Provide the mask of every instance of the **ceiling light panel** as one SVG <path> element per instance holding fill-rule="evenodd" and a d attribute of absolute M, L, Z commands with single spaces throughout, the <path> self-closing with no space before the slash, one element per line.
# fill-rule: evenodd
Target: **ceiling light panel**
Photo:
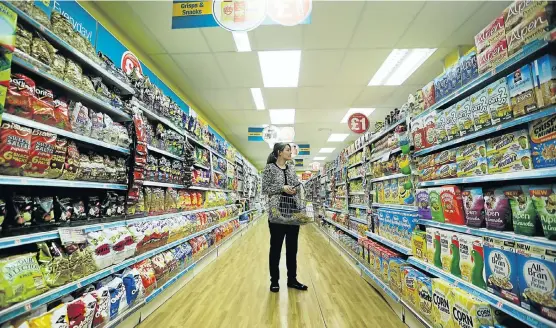
<path fill-rule="evenodd" d="M 400 85 L 420 67 L 436 50 L 435 48 L 419 48 L 415 49 L 394 49 L 389 55 L 369 82 L 368 86 L 387 85 Z"/>
<path fill-rule="evenodd" d="M 298 85 L 301 56 L 301 50 L 295 50 L 291 51 L 262 51 L 258 52 L 260 66 L 263 79 L 264 87 L 270 88 L 271 87 L 297 87 Z"/>
<path fill-rule="evenodd" d="M 348 134 L 342 134 L 332 133 L 329 137 L 327 141 L 328 142 L 342 142 L 350 135 Z"/>
<path fill-rule="evenodd" d="M 269 113 L 271 124 L 281 125 L 286 124 L 294 124 L 295 122 L 295 109 L 271 109 L 273 110 L 269 110 Z"/>
<path fill-rule="evenodd" d="M 368 117 L 375 109 L 376 108 L 350 108 L 343 118 L 342 117 L 341 123 L 347 123 L 349 117 L 355 113 L 361 113 Z"/>
<path fill-rule="evenodd" d="M 319 152 L 320 153 L 330 153 L 334 152 L 335 148 L 321 148 Z"/>
<path fill-rule="evenodd" d="M 250 52 L 251 50 L 249 38 L 247 32 L 232 32 L 234 41 L 238 52 Z"/>
<path fill-rule="evenodd" d="M 314 157 L 313 160 L 316 161 L 322 161 L 326 159 L 326 157 Z"/>
<path fill-rule="evenodd" d="M 264 102 L 261 90 L 260 88 L 251 88 L 251 91 L 254 102 L 257 109 L 258 110 L 264 110 L 265 108 Z"/>

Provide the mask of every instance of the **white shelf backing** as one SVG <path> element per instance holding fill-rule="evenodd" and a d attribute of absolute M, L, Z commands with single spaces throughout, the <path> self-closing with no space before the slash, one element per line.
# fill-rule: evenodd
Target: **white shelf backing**
<path fill-rule="evenodd" d="M 369 160 L 367 161 L 372 162 L 373 162 L 378 160 L 382 158 L 388 153 L 389 153 L 389 155 L 395 154 L 399 152 L 401 152 L 401 148 L 399 147 L 396 148 L 392 150 L 387 150 L 377 154 L 371 156 Z"/>

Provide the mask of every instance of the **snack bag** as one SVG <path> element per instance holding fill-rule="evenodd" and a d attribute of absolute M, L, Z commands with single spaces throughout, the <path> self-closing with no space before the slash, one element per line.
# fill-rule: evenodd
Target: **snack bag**
<path fill-rule="evenodd" d="M 4 122 L 1 127 L 0 134 L 0 174 L 17 176 L 21 175 L 23 166 L 28 162 L 31 145 L 31 137 L 32 133 L 30 128 L 24 127 L 17 124 Z"/>
<path fill-rule="evenodd" d="M 126 296 L 127 306 L 131 306 L 135 301 L 135 300 L 139 299 L 143 297 L 143 288 L 139 273 L 137 269 L 131 269 L 127 268 L 121 276 L 125 288 Z"/>
<path fill-rule="evenodd" d="M 87 327 L 91 327 L 94 317 L 96 309 L 97 303 L 96 298 L 88 293 L 83 296 L 74 300 L 67 304 L 67 314 L 70 328 Z"/>
<path fill-rule="evenodd" d="M 70 281 L 71 275 L 69 269 L 69 261 L 63 249 L 55 242 L 41 242 L 37 244 L 39 251 L 39 257 L 38 262 L 43 276 L 46 283 L 49 287 L 56 287 L 61 286 Z"/>
<path fill-rule="evenodd" d="M 64 166 L 62 174 L 61 179 L 68 180 L 75 180 L 78 174 L 80 174 L 80 155 L 76 145 L 74 141 L 68 141 L 66 160 Z"/>
<path fill-rule="evenodd" d="M 440 328 L 445 328 L 452 327 L 452 309 L 453 305 L 451 302 L 452 298 L 450 296 L 451 290 L 453 287 L 449 283 L 445 281 L 440 278 L 433 278 L 432 281 L 432 297 L 433 301 L 432 312 L 432 320 L 435 327 Z"/>
<path fill-rule="evenodd" d="M 51 90 L 38 86 L 35 89 L 35 96 L 36 100 L 33 104 L 33 120 L 44 124 L 54 126 L 56 122 L 54 112 L 54 95 Z"/>
<path fill-rule="evenodd" d="M 157 284 L 155 273 L 150 259 L 146 259 L 138 263 L 134 264 L 133 268 L 137 269 L 140 275 L 145 293 L 143 294 L 146 296 L 150 295 L 155 288 L 156 288 Z"/>
<path fill-rule="evenodd" d="M 540 231 L 541 225 L 540 221 L 537 217 L 537 214 L 530 194 L 528 185 L 518 185 L 520 186 L 507 187 L 504 191 L 505 196 L 508 198 L 511 210 L 514 232 L 517 234 L 532 236 L 536 235 Z"/>
<path fill-rule="evenodd" d="M 67 147 L 68 143 L 66 139 L 61 138 L 57 138 L 57 139 L 54 145 L 54 150 L 50 162 L 50 166 L 45 169 L 44 176 L 45 178 L 56 179 L 62 175 L 64 167 L 66 160 Z"/>
<path fill-rule="evenodd" d="M 453 288 L 450 293 L 449 297 L 449 301 L 452 307 L 452 327 L 457 328 L 478 328 L 493 325 L 493 317 L 490 305 L 489 304 L 478 299 L 464 291 L 458 288 Z"/>
<path fill-rule="evenodd" d="M 517 305 L 520 305 L 520 296 L 518 278 L 518 271 L 520 271 L 517 265 L 515 242 L 484 236 L 484 242 L 485 274 L 487 285 L 487 291 L 505 299 Z"/>
<path fill-rule="evenodd" d="M 462 199 L 464 208 L 465 216 L 465 224 L 470 227 L 480 228 L 485 226 L 485 222 L 484 201 L 482 189 L 481 187 L 472 187 L 468 188 L 464 188 L 462 192 Z"/>
<path fill-rule="evenodd" d="M 91 248 L 96 266 L 99 270 L 106 268 L 113 264 L 114 258 L 113 247 L 113 243 L 107 234 L 102 231 L 96 231 L 87 233 L 87 241 Z M 108 232 L 111 230 L 105 230 Z"/>
<path fill-rule="evenodd" d="M 52 133 L 34 129 L 32 133 L 30 155 L 27 163 L 23 168 L 23 176 L 34 177 L 44 177 L 46 171 L 50 166 L 50 162 L 53 155 L 57 135 Z"/>
<path fill-rule="evenodd" d="M 10 84 L 7 93 L 5 102 L 6 104 L 5 108 L 6 112 L 23 118 L 32 119 L 33 115 L 33 105 L 35 102 L 35 82 L 23 74 L 12 74 L 10 78 Z"/>
<path fill-rule="evenodd" d="M 94 316 L 92 324 L 92 327 L 96 327 L 100 325 L 109 320 L 109 315 L 110 295 L 109 291 L 107 287 L 102 287 L 90 293 L 96 300 L 96 304 Z"/>
<path fill-rule="evenodd" d="M 48 288 L 41 272 L 40 267 L 36 259 L 36 253 L 28 253 L 26 254 L 16 255 L 0 259 L 0 284 L 3 290 L 3 297 L 0 298 L 0 307 L 6 307 L 18 303 L 45 292 Z"/>
<path fill-rule="evenodd" d="M 537 214 L 540 219 L 545 237 L 551 240 L 556 240 L 556 193 L 553 185 L 542 185 L 540 186 L 532 186 L 529 190 L 530 195 Z"/>
<path fill-rule="evenodd" d="M 498 188 L 494 189 L 484 189 L 485 215 L 486 227 L 487 229 L 503 231 L 507 230 L 511 230 L 512 226 L 511 215 L 511 211 L 508 199 L 504 193 L 504 188 Z"/>
<path fill-rule="evenodd" d="M 126 293 L 124 285 L 122 279 L 118 277 L 116 277 L 106 285 L 110 293 L 110 318 L 111 320 L 117 317 L 118 313 L 123 313 L 128 306 L 127 305 Z"/>
<path fill-rule="evenodd" d="M 469 282 L 483 289 L 486 289 L 486 284 L 484 274 L 484 257 L 483 242 L 482 238 L 470 235 L 462 234 L 458 234 L 459 246 L 459 250 L 461 278 L 465 281 Z"/>
<path fill-rule="evenodd" d="M 69 327 L 69 322 L 67 314 L 67 304 L 60 304 L 53 309 L 46 313 L 37 317 L 33 318 L 29 320 L 29 328 L 64 328 Z"/>
<path fill-rule="evenodd" d="M 71 119 L 71 123 L 73 132 L 80 134 L 84 136 L 91 136 L 92 122 L 89 115 L 89 109 L 81 104 L 80 102 L 74 102 L 70 104 Z"/>

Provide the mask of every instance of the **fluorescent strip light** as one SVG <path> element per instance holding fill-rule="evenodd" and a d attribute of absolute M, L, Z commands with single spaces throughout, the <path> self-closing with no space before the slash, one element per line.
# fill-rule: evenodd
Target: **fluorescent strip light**
<path fill-rule="evenodd" d="M 264 102 L 261 90 L 260 88 L 251 88 L 251 91 L 254 102 L 257 109 L 258 110 L 264 110 L 265 108 Z"/>
<path fill-rule="evenodd" d="M 250 52 L 251 50 L 249 38 L 247 32 L 232 32 L 235 44 L 238 52 Z"/>
<path fill-rule="evenodd" d="M 436 51 L 436 48 L 419 48 L 415 49 L 394 49 L 371 79 L 368 85 L 370 86 L 385 85 L 400 85 L 410 76 Z"/>
<path fill-rule="evenodd" d="M 328 142 L 342 142 L 350 135 L 348 134 L 342 134 L 332 133 L 329 137 L 327 141 Z"/>
<path fill-rule="evenodd" d="M 322 161 L 326 159 L 326 157 L 314 157 L 313 160 L 316 161 Z"/>
<path fill-rule="evenodd" d="M 334 152 L 335 148 L 321 148 L 319 152 L 320 153 L 330 153 Z"/>
<path fill-rule="evenodd" d="M 269 112 L 271 124 L 294 124 L 295 122 L 295 109 L 271 109 L 273 110 L 269 110 Z"/>
<path fill-rule="evenodd" d="M 301 57 L 301 50 L 294 50 L 290 51 L 262 51 L 258 52 L 260 66 L 264 84 L 264 87 L 297 87 L 298 83 Z"/>
<path fill-rule="evenodd" d="M 351 115 L 355 113 L 361 113 L 368 117 L 375 109 L 376 108 L 350 108 L 343 118 L 342 117 L 341 123 L 347 123 L 348 120 Z"/>

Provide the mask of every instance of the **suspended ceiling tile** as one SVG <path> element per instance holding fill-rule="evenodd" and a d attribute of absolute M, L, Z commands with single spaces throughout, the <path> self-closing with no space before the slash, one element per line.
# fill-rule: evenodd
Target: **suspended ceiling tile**
<path fill-rule="evenodd" d="M 340 86 L 336 87 L 299 87 L 298 104 L 297 108 L 308 108 L 335 109 L 338 108 L 349 108 L 350 106 L 360 93 L 363 88 L 361 87 L 343 87 Z"/>
<path fill-rule="evenodd" d="M 345 57 L 339 70 L 336 79 L 334 79 L 333 84 L 335 85 L 350 86 L 348 85 L 366 86 L 371 79 L 373 75 L 379 68 L 390 53 L 392 49 L 360 50 L 346 50 Z"/>
<path fill-rule="evenodd" d="M 228 111 L 218 111 L 218 114 L 229 124 L 238 124 L 250 126 L 260 126 L 263 124 L 269 124 L 270 122 L 268 111 L 246 110 L 232 110 Z"/>
<path fill-rule="evenodd" d="M 407 102 L 408 96 L 415 93 L 418 89 L 422 88 L 422 85 L 404 85 L 402 86 L 398 86 L 385 102 L 381 103 L 381 107 L 385 106 L 390 107 L 400 108 L 403 104 Z"/>
<path fill-rule="evenodd" d="M 254 110 L 255 108 L 251 95 L 250 90 L 245 88 L 224 88 L 222 89 L 203 89 L 201 92 L 211 105 L 216 111 L 239 110 L 248 110 L 246 109 Z"/>
<path fill-rule="evenodd" d="M 302 52 L 301 61 L 301 66 L 299 75 L 299 86 L 318 86 L 329 85 L 337 78 L 344 56 L 344 50 L 309 50 Z"/>
<path fill-rule="evenodd" d="M 343 2 L 313 2 L 312 17 L 311 24 L 304 25 L 304 49 L 342 49 L 347 47 L 351 39 L 355 27 L 358 21 L 364 2 L 360 1 Z"/>
<path fill-rule="evenodd" d="M 218 53 L 214 54 L 217 61 L 220 66 L 223 73 L 228 82 L 230 87 L 259 87 L 263 85 L 262 76 L 260 72 L 260 67 L 257 52 L 231 52 L 229 53 Z"/>
<path fill-rule="evenodd" d="M 439 48 L 428 58 L 426 62 L 417 69 L 404 83 L 410 85 L 424 85 L 430 82 L 436 77 L 443 72 L 444 62 L 444 58 L 451 52 L 456 48 Z"/>
<path fill-rule="evenodd" d="M 390 96 L 395 90 L 398 87 L 394 86 L 366 86 L 359 96 L 353 103 L 351 107 L 360 108 L 375 108 L 380 106 L 387 101 Z"/>
<path fill-rule="evenodd" d="M 389 1 L 375 1 L 366 3 L 361 19 L 354 32 L 352 40 L 350 44 L 350 48 L 393 48 L 398 40 L 403 34 L 425 4 L 421 1 L 400 2 L 398 1 L 387 2 Z"/>
<path fill-rule="evenodd" d="M 172 56 L 173 59 L 184 72 L 195 84 L 196 88 L 224 88 L 229 86 L 213 54 L 178 54 Z"/>
<path fill-rule="evenodd" d="M 396 45 L 396 48 L 423 48 L 425 47 L 436 48 L 443 42 L 471 16 L 480 6 L 482 2 L 464 1 L 445 1 L 441 2 L 427 1 L 423 8 Z"/>
<path fill-rule="evenodd" d="M 265 105 L 266 109 L 294 108 L 296 108 L 298 101 L 298 88 L 262 88 L 262 92 Z"/>
<path fill-rule="evenodd" d="M 248 33 L 251 43 L 251 48 L 255 51 L 285 50 L 297 50 L 302 49 L 303 43 L 303 26 L 301 25 L 290 27 L 275 25 L 263 25 Z"/>
<path fill-rule="evenodd" d="M 314 124 L 324 123 L 328 124 L 333 123 L 339 123 L 347 111 L 347 109 L 343 110 L 333 110 L 311 109 L 296 109 L 296 123 L 316 123 Z"/>
<path fill-rule="evenodd" d="M 219 27 L 213 27 L 211 28 L 206 28 L 200 29 L 202 34 L 203 34 L 207 43 L 209 47 L 212 52 L 235 52 L 236 48 L 234 40 L 231 32 Z"/>

